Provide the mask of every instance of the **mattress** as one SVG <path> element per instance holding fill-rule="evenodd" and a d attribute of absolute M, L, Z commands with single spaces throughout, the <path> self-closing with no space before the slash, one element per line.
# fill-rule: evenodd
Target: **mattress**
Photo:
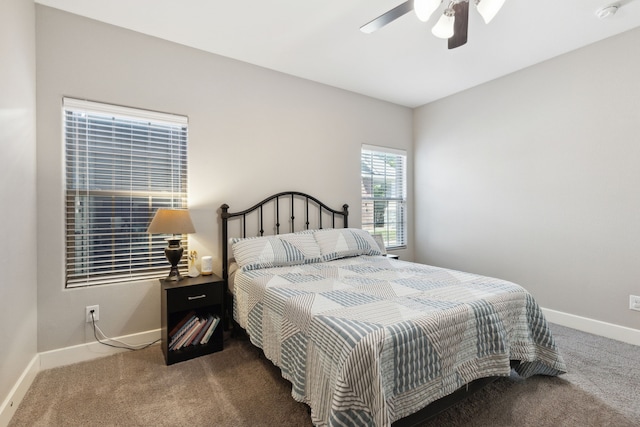
<path fill-rule="evenodd" d="M 235 273 L 234 318 L 247 332 L 253 344 L 263 349 L 265 356 L 281 369 L 283 377 L 292 382 L 292 397 L 310 406 L 314 425 L 373 425 L 384 426 L 413 413 L 476 379 L 491 376 L 507 376 L 511 373 L 510 360 L 522 361 L 515 369 L 522 376 L 563 374 L 566 369 L 538 304 L 524 288 L 508 281 L 430 266 L 389 259 L 383 256 L 358 256 L 309 264 L 248 270 L 240 267 Z"/>

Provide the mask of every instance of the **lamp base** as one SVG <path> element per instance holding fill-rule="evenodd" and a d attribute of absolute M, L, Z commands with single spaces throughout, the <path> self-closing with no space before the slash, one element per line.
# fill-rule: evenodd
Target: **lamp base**
<path fill-rule="evenodd" d="M 169 274 L 164 280 L 166 282 L 176 282 L 180 281 L 184 278 L 180 273 L 178 268 L 176 267 L 172 267 Z"/>
<path fill-rule="evenodd" d="M 168 245 L 165 249 L 165 255 L 171 266 L 169 274 L 164 280 L 168 282 L 177 282 L 183 279 L 177 266 L 179 262 L 182 257 L 184 250 L 180 245 L 180 238 L 167 238 Z"/>

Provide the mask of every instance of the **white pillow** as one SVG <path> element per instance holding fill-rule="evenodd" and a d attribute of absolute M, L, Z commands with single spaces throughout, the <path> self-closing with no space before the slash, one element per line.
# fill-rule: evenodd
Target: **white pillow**
<path fill-rule="evenodd" d="M 246 270 L 283 266 L 297 265 L 321 261 L 321 256 L 320 249 L 313 235 L 305 233 L 291 233 L 279 235 L 239 239 L 231 239 L 233 254 L 238 265 Z"/>
<path fill-rule="evenodd" d="M 379 246 L 368 232 L 360 229 L 350 228 L 336 229 L 319 230 L 314 233 L 315 238 L 320 248 L 323 260 L 326 261 L 345 257 L 363 255 L 382 255 Z"/>
<path fill-rule="evenodd" d="M 378 234 L 373 234 L 372 236 L 373 238 L 376 242 L 377 243 L 382 255 L 383 255 L 387 254 L 386 249 L 382 235 Z"/>

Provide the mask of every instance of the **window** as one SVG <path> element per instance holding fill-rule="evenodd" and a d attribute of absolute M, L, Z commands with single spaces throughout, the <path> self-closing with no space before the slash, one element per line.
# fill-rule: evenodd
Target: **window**
<path fill-rule="evenodd" d="M 157 208 L 187 208 L 187 117 L 64 98 L 63 103 L 63 120 L 65 151 L 66 215 L 66 287 L 75 287 L 155 278 L 165 276 L 169 267 L 163 251 L 166 244 L 164 235 L 150 235 L 145 232 Z"/>
<path fill-rule="evenodd" d="M 373 234 L 381 235 L 387 248 L 397 248 L 406 246 L 406 153 L 400 150 L 363 145 L 361 150 L 362 204 L 362 228 Z"/>

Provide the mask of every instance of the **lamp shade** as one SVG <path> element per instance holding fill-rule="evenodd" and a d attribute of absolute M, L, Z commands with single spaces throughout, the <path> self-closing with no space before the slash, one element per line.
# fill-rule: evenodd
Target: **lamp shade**
<path fill-rule="evenodd" d="M 147 232 L 151 234 L 181 234 L 196 233 L 188 210 L 182 209 L 159 209 L 156 213 L 148 227 Z"/>
<path fill-rule="evenodd" d="M 476 0 L 476 6 L 479 13 L 482 17 L 486 24 L 487 24 L 492 20 L 502 7 L 505 1 L 506 0 Z"/>
<path fill-rule="evenodd" d="M 427 22 L 431 16 L 440 5 L 443 0 L 414 0 L 414 11 L 420 21 Z"/>

